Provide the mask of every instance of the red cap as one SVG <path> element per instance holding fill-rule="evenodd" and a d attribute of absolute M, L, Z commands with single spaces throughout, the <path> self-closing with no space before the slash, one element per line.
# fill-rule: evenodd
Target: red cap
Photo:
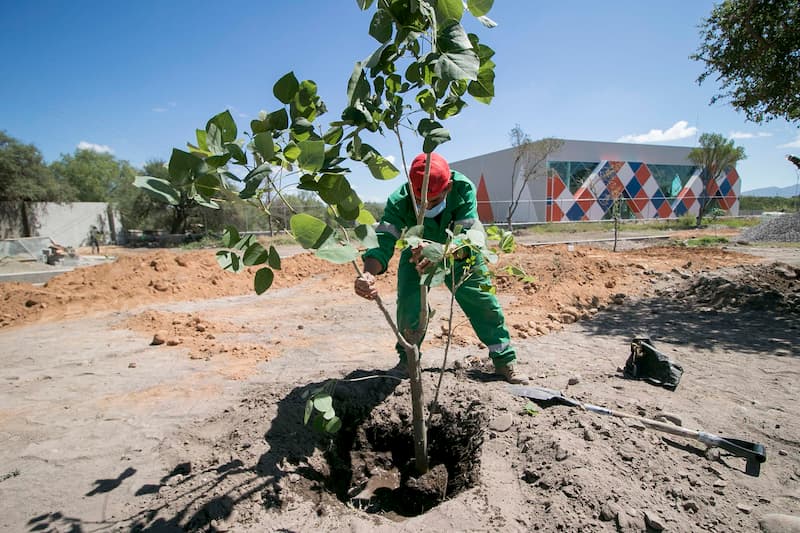
<path fill-rule="evenodd" d="M 451 172 L 447 161 L 441 156 L 434 152 L 429 155 L 431 160 L 428 187 L 428 198 L 436 197 L 441 194 L 450 183 L 451 179 Z M 414 158 L 410 168 L 409 175 L 415 197 L 419 200 L 422 196 L 422 186 L 426 161 L 426 154 L 422 153 Z"/>

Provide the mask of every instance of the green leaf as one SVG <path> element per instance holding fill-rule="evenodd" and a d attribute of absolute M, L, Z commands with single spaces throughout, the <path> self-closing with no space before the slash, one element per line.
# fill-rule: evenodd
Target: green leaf
<path fill-rule="evenodd" d="M 342 244 L 333 235 L 328 239 L 316 250 L 315 255 L 321 258 L 336 264 L 346 264 L 358 258 L 360 254 L 358 250 L 353 246 L 346 243 Z"/>
<path fill-rule="evenodd" d="M 325 222 L 311 215 L 304 213 L 299 213 L 291 217 L 290 222 L 290 228 L 295 239 L 306 249 L 313 248 L 315 249 L 322 245 L 328 237 L 332 235 L 333 231 Z"/>
<path fill-rule="evenodd" d="M 356 2 L 359 7 L 362 11 L 369 9 L 372 4 L 374 0 L 356 0 Z"/>
<path fill-rule="evenodd" d="M 515 248 L 515 242 L 513 234 L 510 232 L 505 232 L 503 236 L 500 240 L 499 245 L 500 249 L 505 253 L 512 253 Z"/>
<path fill-rule="evenodd" d="M 206 125 L 206 131 L 209 132 L 210 127 L 213 123 L 218 129 L 221 137 L 220 147 L 224 143 L 229 143 L 235 141 L 237 136 L 237 126 L 230 112 L 227 110 L 216 115 L 209 120 Z"/>
<path fill-rule="evenodd" d="M 366 79 L 361 61 L 356 63 L 349 79 L 347 89 L 347 100 L 350 105 L 354 105 L 358 101 L 365 99 L 369 94 L 369 84 Z"/>
<path fill-rule="evenodd" d="M 441 120 L 445 120 L 454 116 L 458 115 L 466 104 L 461 98 L 450 96 L 441 105 L 436 107 L 436 117 Z"/>
<path fill-rule="evenodd" d="M 335 416 L 333 418 L 326 422 L 324 428 L 326 432 L 332 434 L 337 432 L 342 428 L 342 423 L 339 417 Z"/>
<path fill-rule="evenodd" d="M 436 264 L 441 263 L 443 258 L 444 250 L 442 243 L 433 242 L 429 242 L 422 249 L 421 253 L 424 258 L 428 259 L 431 263 Z"/>
<path fill-rule="evenodd" d="M 443 284 L 448 273 L 445 269 L 440 267 L 433 269 L 425 276 L 421 277 L 421 284 L 430 287 L 434 287 L 439 286 Z"/>
<path fill-rule="evenodd" d="M 323 413 L 329 411 L 333 408 L 333 401 L 331 395 L 326 393 L 324 393 L 316 396 L 313 401 L 314 407 L 317 410 Z"/>
<path fill-rule="evenodd" d="M 481 17 L 486 15 L 491 9 L 493 5 L 493 0 L 467 0 L 467 8 L 471 14 L 475 17 Z"/>
<path fill-rule="evenodd" d="M 245 153 L 242 149 L 238 144 L 234 142 L 235 143 L 227 143 L 224 147 L 237 163 L 244 165 L 247 163 L 247 157 Z"/>
<path fill-rule="evenodd" d="M 388 160 L 374 152 L 372 153 L 375 154 L 365 160 L 365 161 L 370 172 L 375 179 L 382 180 L 387 180 L 392 179 L 400 173 L 398 169 Z"/>
<path fill-rule="evenodd" d="M 424 231 L 424 225 L 416 225 L 407 229 L 405 236 L 407 238 L 412 237 L 416 237 L 420 239 L 422 238 Z"/>
<path fill-rule="evenodd" d="M 265 120 L 266 125 L 269 130 L 285 130 L 289 125 L 289 119 L 288 114 L 285 108 L 282 108 L 268 114 Z"/>
<path fill-rule="evenodd" d="M 433 61 L 433 69 L 436 76 L 447 82 L 461 79 L 473 80 L 477 79 L 480 64 L 479 59 L 474 51 L 465 31 L 461 25 L 456 22 L 443 28 L 440 32 L 437 43 L 441 51 L 441 55 Z"/>
<path fill-rule="evenodd" d="M 249 247 L 249 246 L 255 242 L 255 236 L 251 234 L 239 238 L 241 239 L 238 242 L 234 243 L 233 248 L 243 251 Z"/>
<path fill-rule="evenodd" d="M 214 155 L 206 157 L 206 164 L 212 168 L 216 169 L 225 165 L 231 158 L 231 153 L 226 153 L 228 154 Z"/>
<path fill-rule="evenodd" d="M 486 245 L 486 241 L 485 234 L 483 231 L 476 229 L 470 229 L 466 231 L 466 237 L 470 242 L 472 244 L 480 248 L 484 248 Z"/>
<path fill-rule="evenodd" d="M 431 114 L 435 112 L 436 108 L 436 96 L 427 88 L 418 93 L 415 98 L 417 102 L 423 110 L 427 113 Z"/>
<path fill-rule="evenodd" d="M 308 422 L 310 418 L 314 408 L 313 405 L 313 399 L 308 399 L 306 402 L 305 407 L 304 420 L 304 424 L 308 424 Z"/>
<path fill-rule="evenodd" d="M 371 225 L 376 223 L 376 220 L 370 211 L 362 208 L 360 211 L 359 215 L 356 219 L 357 223 Z"/>
<path fill-rule="evenodd" d="M 222 147 L 223 143 L 222 136 L 222 131 L 216 124 L 212 123 L 207 126 L 207 143 L 210 152 L 214 154 L 218 154 L 222 153 Z"/>
<path fill-rule="evenodd" d="M 222 236 L 222 243 L 224 247 L 232 248 L 235 244 L 239 242 L 241 238 L 239 233 L 237 229 L 233 226 L 226 226 Z"/>
<path fill-rule="evenodd" d="M 371 225 L 361 224 L 356 227 L 355 230 L 356 237 L 360 240 L 363 246 L 368 249 L 378 248 L 379 244 L 375 230 Z"/>
<path fill-rule="evenodd" d="M 219 178 L 217 174 L 207 173 L 197 177 L 195 181 L 195 186 L 199 194 L 200 194 L 205 198 L 210 198 L 217 194 L 221 186 Z"/>
<path fill-rule="evenodd" d="M 254 279 L 254 288 L 255 292 L 259 295 L 263 293 L 270 287 L 273 282 L 274 278 L 274 273 L 271 269 L 267 267 L 263 267 L 256 272 Z"/>
<path fill-rule="evenodd" d="M 297 159 L 298 164 L 302 169 L 313 172 L 319 171 L 322 167 L 324 163 L 324 141 L 319 141 L 312 140 L 299 142 L 298 145 L 301 151 Z"/>
<path fill-rule="evenodd" d="M 481 103 L 489 104 L 493 98 L 495 94 L 494 82 L 495 74 L 493 69 L 485 68 L 479 70 L 477 79 L 470 82 L 468 86 L 468 93 Z"/>
<path fill-rule="evenodd" d="M 505 269 L 508 274 L 517 277 L 521 277 L 526 275 L 525 271 L 513 265 L 508 265 Z"/>
<path fill-rule="evenodd" d="M 419 122 L 417 128 L 418 133 L 423 137 L 429 134 L 432 130 L 443 128 L 442 124 L 436 121 L 429 118 L 422 118 Z"/>
<path fill-rule="evenodd" d="M 271 245 L 269 251 L 268 264 L 272 269 L 279 270 L 281 269 L 281 259 L 275 247 Z"/>
<path fill-rule="evenodd" d="M 196 129 L 196 137 L 198 144 L 199 148 L 204 151 L 208 151 L 207 139 L 207 135 L 205 130 L 200 129 Z"/>
<path fill-rule="evenodd" d="M 299 83 L 293 72 L 289 72 L 279 79 L 275 84 L 273 88 L 273 94 L 279 101 L 285 104 L 289 104 L 293 99 L 299 88 Z"/>
<path fill-rule="evenodd" d="M 163 179 L 149 176 L 136 176 L 134 182 L 135 186 L 145 191 L 149 195 L 158 201 L 172 205 L 178 205 L 180 201 L 180 192 L 173 187 L 168 181 Z"/>
<path fill-rule="evenodd" d="M 257 241 L 246 248 L 242 258 L 245 265 L 250 266 L 266 263 L 269 255 L 266 249 L 259 243 Z"/>
<path fill-rule="evenodd" d="M 464 6 L 462 0 L 438 0 L 436 3 L 436 12 L 437 22 L 441 25 L 448 21 L 452 21 L 459 22 L 463 15 Z"/>
<path fill-rule="evenodd" d="M 274 157 L 274 144 L 272 136 L 269 132 L 257 133 L 253 138 L 253 145 L 258 154 L 266 161 L 268 161 Z"/>
<path fill-rule="evenodd" d="M 423 142 L 423 152 L 428 153 L 432 152 L 440 145 L 450 140 L 450 135 L 448 130 L 444 128 L 435 128 L 426 135 Z"/>
<path fill-rule="evenodd" d="M 327 145 L 336 145 L 342 138 L 343 134 L 343 130 L 342 126 L 333 126 L 323 135 L 323 139 Z"/>
<path fill-rule="evenodd" d="M 221 250 L 216 253 L 216 258 L 219 265 L 225 270 L 233 272 L 237 272 L 241 271 L 242 267 L 240 260 L 239 255 L 234 252 L 226 250 Z"/>
<path fill-rule="evenodd" d="M 393 30 L 393 18 L 390 12 L 383 9 L 378 9 L 375 13 L 370 23 L 369 31 L 369 35 L 376 39 L 379 43 L 385 43 L 391 39 Z"/>
<path fill-rule="evenodd" d="M 194 176 L 199 173 L 204 161 L 193 154 L 176 149 L 173 149 L 168 166 L 170 177 L 178 184 L 190 182 Z"/>
<path fill-rule="evenodd" d="M 301 149 L 296 143 L 290 142 L 284 147 L 283 154 L 288 161 L 293 162 L 297 160 L 301 153 Z"/>

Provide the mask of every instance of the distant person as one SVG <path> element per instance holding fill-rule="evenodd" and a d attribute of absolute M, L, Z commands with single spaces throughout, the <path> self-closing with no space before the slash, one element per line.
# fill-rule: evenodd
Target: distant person
<path fill-rule="evenodd" d="M 91 253 L 96 255 L 100 255 L 99 232 L 96 226 L 92 225 L 90 229 L 90 234 L 89 241 L 91 248 Z"/>
<path fill-rule="evenodd" d="M 495 295 L 482 289 L 491 283 L 483 257 L 478 254 L 473 274 L 455 291 L 455 299 L 468 318 L 477 336 L 488 348 L 495 374 L 510 383 L 525 384 L 529 381 L 515 369 L 516 353 L 510 342 L 510 336 L 501 307 Z M 452 230 L 457 225 L 467 229 L 478 221 L 476 191 L 471 180 L 459 172 L 451 171 L 446 159 L 432 152 L 426 206 L 420 206 L 425 212 L 424 239 L 445 244 L 448 230 Z M 374 299 L 377 294 L 376 276 L 385 271 L 402 230 L 416 225 L 416 217 L 411 198 L 412 190 L 417 206 L 421 202 L 423 178 L 427 155 L 419 154 L 413 161 L 409 171 L 411 186 L 406 182 L 389 196 L 382 219 L 377 228 L 379 246 L 363 253 L 364 274 L 356 279 L 354 288 L 357 295 L 367 299 Z M 431 263 L 421 255 L 421 247 L 406 249 L 401 253 L 398 269 L 397 296 L 397 326 L 401 332 L 415 329 L 419 326 L 420 304 L 420 273 L 425 271 Z M 396 347 L 400 360 L 399 370 L 406 373 L 406 354 L 399 342 Z M 456 271 L 460 270 L 466 257 L 457 258 Z M 452 280 L 448 274 L 445 284 L 452 289 Z"/>

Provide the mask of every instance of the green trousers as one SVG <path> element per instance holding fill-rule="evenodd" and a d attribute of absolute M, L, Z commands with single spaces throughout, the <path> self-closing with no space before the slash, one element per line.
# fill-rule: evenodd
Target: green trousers
<path fill-rule="evenodd" d="M 508 365 L 516 360 L 515 349 L 510 345 L 510 335 L 505 323 L 503 311 L 495 295 L 485 291 L 480 288 L 491 284 L 485 264 L 480 260 L 471 275 L 456 291 L 455 300 L 468 318 L 478 338 L 488 347 L 490 357 L 496 367 Z M 401 255 L 398 268 L 397 307 L 397 322 L 401 333 L 415 329 L 419 326 L 420 304 L 420 277 L 413 264 L 408 261 L 412 254 L 407 248 Z M 398 342 L 396 346 L 401 361 L 405 361 L 406 357 L 404 349 Z M 462 264 L 457 261 L 455 271 L 458 280 L 462 275 Z M 445 282 L 452 291 L 452 278 L 448 275 Z"/>

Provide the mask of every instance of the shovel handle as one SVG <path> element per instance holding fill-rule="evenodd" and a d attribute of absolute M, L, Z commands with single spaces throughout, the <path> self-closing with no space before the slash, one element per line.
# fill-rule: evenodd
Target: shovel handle
<path fill-rule="evenodd" d="M 700 432 L 692 430 L 671 424 L 665 423 L 642 417 L 594 405 L 584 403 L 583 406 L 586 410 L 603 415 L 635 420 L 650 428 L 667 433 L 679 436 L 697 439 Z"/>
<path fill-rule="evenodd" d="M 749 463 L 762 463 L 766 461 L 766 453 L 763 445 L 737 439 L 719 437 L 709 433 L 693 430 L 610 409 L 590 404 L 582 404 L 585 409 L 598 414 L 636 420 L 650 428 L 675 435 L 695 439 L 707 445 L 721 448 L 736 456 L 747 459 Z"/>

